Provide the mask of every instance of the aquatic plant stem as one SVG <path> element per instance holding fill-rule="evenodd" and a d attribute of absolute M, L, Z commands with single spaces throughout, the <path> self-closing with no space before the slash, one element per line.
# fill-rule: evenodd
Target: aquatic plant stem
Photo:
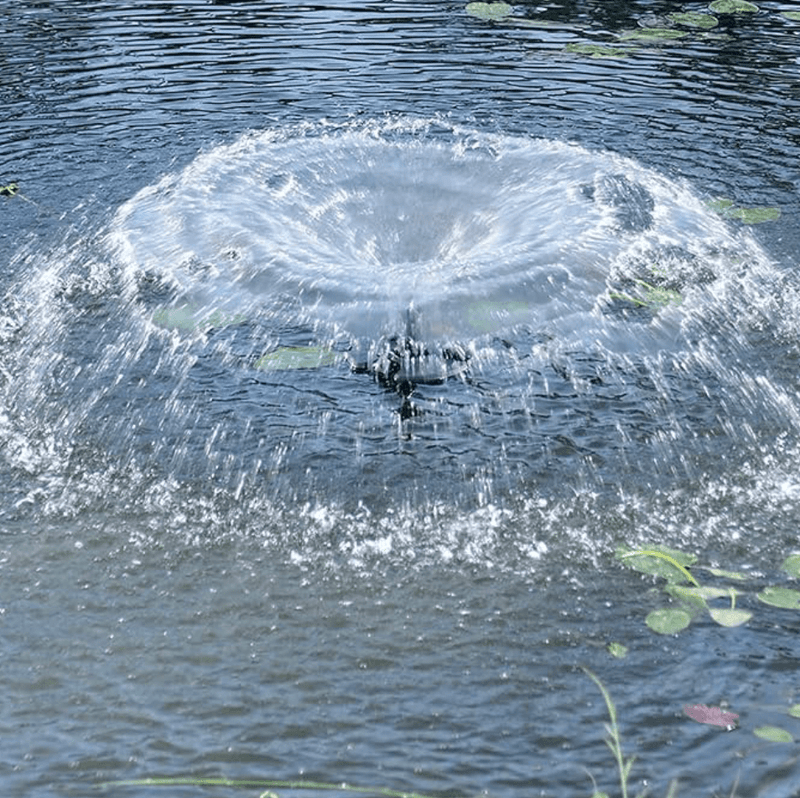
<path fill-rule="evenodd" d="M 642 549 L 633 551 L 620 555 L 620 559 L 624 559 L 636 556 L 651 556 L 663 559 L 674 567 L 690 582 L 696 587 L 700 587 L 700 583 L 693 577 L 689 571 L 674 558 L 664 552 L 650 549 Z"/>
<path fill-rule="evenodd" d="M 618 726 L 615 706 L 608 691 L 597 676 L 587 668 L 583 667 L 583 671 L 597 686 L 601 692 L 606 704 L 610 720 L 605 726 L 609 736 L 604 740 L 616 761 L 619 773 L 622 798 L 628 798 L 627 784 L 630 771 L 635 760 L 635 756 L 631 756 L 626 760 L 623 753 L 620 735 Z"/>

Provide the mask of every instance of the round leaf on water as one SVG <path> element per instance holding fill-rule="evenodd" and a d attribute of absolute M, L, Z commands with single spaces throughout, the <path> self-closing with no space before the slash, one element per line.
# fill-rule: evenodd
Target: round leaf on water
<path fill-rule="evenodd" d="M 783 562 L 781 568 L 791 576 L 796 578 L 800 578 L 800 554 L 796 553 L 788 556 Z"/>
<path fill-rule="evenodd" d="M 622 48 L 617 48 L 606 45 L 599 44 L 579 43 L 568 43 L 564 48 L 565 52 L 581 55 L 585 55 L 594 58 L 620 58 L 627 57 L 630 51 Z"/>
<path fill-rule="evenodd" d="M 670 28 L 643 28 L 638 30 L 628 31 L 622 34 L 620 38 L 624 40 L 661 41 L 677 39 L 682 38 L 688 35 L 686 31 L 681 31 Z"/>
<path fill-rule="evenodd" d="M 795 738 L 787 731 L 781 728 L 769 725 L 765 725 L 754 729 L 754 734 L 758 737 L 767 741 L 783 743 L 793 743 Z"/>
<path fill-rule="evenodd" d="M 708 9 L 716 13 L 725 13 L 729 14 L 736 13 L 753 13 L 759 10 L 758 6 L 745 0 L 715 0 L 709 4 Z"/>
<path fill-rule="evenodd" d="M 720 609 L 712 608 L 708 611 L 713 620 L 721 626 L 730 627 L 735 627 L 743 624 L 749 621 L 752 617 L 752 612 L 744 610 L 727 608 Z"/>
<path fill-rule="evenodd" d="M 800 11 L 785 11 L 780 13 L 784 17 L 794 21 L 800 21 Z"/>
<path fill-rule="evenodd" d="M 757 594 L 757 598 L 766 604 L 776 607 L 790 609 L 800 609 L 800 591 L 779 587 L 768 587 Z"/>
<path fill-rule="evenodd" d="M 684 610 L 680 609 L 665 608 L 650 612 L 646 618 L 646 625 L 653 631 L 659 634 L 675 634 L 688 626 L 691 621 L 691 615 Z"/>
<path fill-rule="evenodd" d="M 788 713 L 791 717 L 800 718 L 800 704 L 795 704 L 789 708 Z"/>
<path fill-rule="evenodd" d="M 304 347 L 282 347 L 264 355 L 256 362 L 255 367 L 264 370 L 283 370 L 314 369 L 332 364 L 335 360 L 335 353 L 329 349 L 321 347 L 306 346 Z"/>
<path fill-rule="evenodd" d="M 478 18 L 491 21 L 499 21 L 504 19 L 510 15 L 512 11 L 512 7 L 508 4 L 503 2 L 495 2 L 491 3 L 483 2 L 472 2 L 467 4 L 466 9 L 467 13 Z"/>
<path fill-rule="evenodd" d="M 678 12 L 667 15 L 672 22 L 688 27 L 706 29 L 714 28 L 718 25 L 718 21 L 716 17 L 709 14 L 694 12 L 685 12 L 683 13 Z"/>
<path fill-rule="evenodd" d="M 628 648 L 622 644 L 617 642 L 612 642 L 607 645 L 607 650 L 613 657 L 621 659 L 628 655 Z"/>

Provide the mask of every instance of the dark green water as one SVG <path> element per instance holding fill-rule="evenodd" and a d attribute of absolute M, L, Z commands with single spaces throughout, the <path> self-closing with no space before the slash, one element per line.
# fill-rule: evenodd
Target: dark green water
<path fill-rule="evenodd" d="M 764 2 L 757 14 L 723 15 L 708 33 L 672 24 L 667 15 L 706 6 L 665 2 L 516 4 L 512 16 L 495 24 L 466 13 L 466 3 L 9 3 L 2 6 L 0 184 L 19 181 L 21 196 L 0 198 L 0 730 L 0 783 L 8 795 L 85 796 L 103 781 L 151 776 L 305 779 L 391 787 L 444 796 L 591 795 L 590 772 L 609 795 L 619 790 L 612 759 L 602 740 L 606 706 L 580 666 L 596 671 L 615 698 L 626 752 L 637 755 L 630 788 L 662 796 L 673 778 L 687 795 L 789 795 L 800 777 L 795 744 L 765 743 L 752 732 L 769 723 L 800 737 L 800 722 L 785 713 L 798 701 L 799 615 L 760 604 L 753 594 L 766 584 L 793 585 L 779 565 L 798 544 L 798 351 L 799 23 L 781 15 L 790 5 Z M 666 543 L 697 554 L 702 564 L 745 570 L 753 577 L 737 604 L 754 612 L 746 626 L 724 629 L 705 615 L 675 637 L 650 633 L 643 617 L 666 602 L 658 582 L 625 569 L 613 558 L 618 544 Z M 378 364 L 404 332 L 410 306 L 433 369 L 444 351 L 464 352 L 463 368 L 443 382 L 403 388 L 383 379 Z M 682 706 L 725 703 L 742 718 L 733 733 L 693 723 Z M 753 226 L 717 215 L 707 203 L 722 196 L 741 208 L 779 208 L 780 218 Z M 263 368 L 292 346 L 325 359 L 319 368 Z M 666 23 L 687 36 L 655 45 L 620 36 Z M 584 43 L 622 46 L 625 57 L 601 60 L 569 50 Z M 242 790 L 161 787 L 169 795 L 233 795 Z M 158 795 L 158 788 L 118 787 L 113 795 Z M 629 646 L 622 661 L 605 651 L 612 640 Z"/>

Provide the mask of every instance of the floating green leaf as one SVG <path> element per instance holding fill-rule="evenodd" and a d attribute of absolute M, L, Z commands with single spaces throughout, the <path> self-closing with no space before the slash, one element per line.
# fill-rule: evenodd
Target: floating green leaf
<path fill-rule="evenodd" d="M 199 315 L 198 309 L 188 305 L 160 308 L 154 311 L 152 318 L 153 323 L 165 329 L 182 330 L 187 331 L 217 329 L 234 324 L 242 323 L 247 318 L 241 313 L 228 313 L 218 310 L 208 313 Z"/>
<path fill-rule="evenodd" d="M 745 0 L 715 0 L 707 6 L 712 12 L 729 14 L 738 13 L 754 13 L 759 10 L 758 6 Z"/>
<path fill-rule="evenodd" d="M 767 741 L 783 743 L 793 743 L 795 738 L 787 731 L 781 728 L 768 725 L 755 728 L 753 733 L 758 737 Z"/>
<path fill-rule="evenodd" d="M 493 21 L 500 21 L 508 17 L 512 13 L 512 8 L 509 4 L 502 2 L 494 2 L 490 3 L 484 2 L 472 2 L 467 4 L 466 9 L 467 13 L 473 16 L 484 20 Z"/>
<path fill-rule="evenodd" d="M 612 642 L 607 645 L 607 649 L 610 654 L 614 657 L 620 659 L 624 658 L 628 653 L 628 647 L 620 643 L 616 642 Z"/>
<path fill-rule="evenodd" d="M 311 346 L 301 347 L 282 347 L 264 355 L 255 364 L 256 368 L 264 370 L 285 370 L 314 369 L 324 366 L 330 365 L 335 362 L 335 353 L 328 348 Z"/>
<path fill-rule="evenodd" d="M 578 43 L 568 43 L 564 48 L 564 52 L 588 56 L 594 58 L 622 58 L 627 57 L 630 51 L 623 48 L 618 48 L 600 44 Z"/>
<path fill-rule="evenodd" d="M 664 578 L 671 583 L 678 583 L 684 581 L 690 582 L 699 587 L 699 584 L 685 568 L 696 562 L 696 556 L 689 554 L 660 545 L 654 545 L 644 549 L 631 549 L 624 547 L 619 548 L 616 553 L 617 558 L 624 564 L 633 569 L 643 573 L 650 574 Z"/>
<path fill-rule="evenodd" d="M 4 196 L 9 197 L 15 196 L 19 190 L 19 186 L 16 181 L 12 181 L 7 184 L 0 187 L 0 196 Z"/>
<path fill-rule="evenodd" d="M 743 572 L 733 571 L 711 567 L 706 567 L 703 569 L 717 577 L 740 581 L 745 581 L 751 578 L 749 575 Z"/>
<path fill-rule="evenodd" d="M 794 21 L 800 21 L 800 11 L 785 11 L 780 13 L 784 17 Z"/>
<path fill-rule="evenodd" d="M 789 708 L 788 713 L 791 717 L 800 718 L 800 704 L 795 704 Z"/>
<path fill-rule="evenodd" d="M 800 554 L 796 553 L 788 556 L 783 562 L 781 568 L 791 576 L 795 578 L 800 578 Z"/>
<path fill-rule="evenodd" d="M 673 608 L 665 608 L 652 611 L 647 616 L 645 620 L 647 626 L 656 633 L 665 635 L 677 633 L 687 627 L 692 619 L 690 614 L 684 610 Z"/>
<path fill-rule="evenodd" d="M 720 625 L 726 627 L 736 627 L 748 622 L 752 617 L 752 612 L 745 610 L 730 608 L 710 608 L 709 613 L 713 620 Z"/>
<path fill-rule="evenodd" d="M 688 27 L 704 29 L 710 29 L 718 26 L 718 21 L 716 17 L 710 14 L 694 12 L 676 12 L 668 15 L 668 18 L 674 23 Z"/>
<path fill-rule="evenodd" d="M 732 200 L 725 198 L 719 198 L 708 203 L 709 207 L 720 215 L 726 218 L 739 220 L 746 224 L 757 224 L 770 221 L 774 221 L 780 218 L 781 212 L 779 208 L 766 206 L 750 207 L 744 207 L 736 206 Z"/>
<path fill-rule="evenodd" d="M 766 604 L 776 607 L 790 609 L 800 609 L 800 591 L 779 587 L 767 587 L 757 594 L 757 598 Z"/>
<path fill-rule="evenodd" d="M 688 35 L 686 31 L 681 31 L 670 28 L 644 28 L 625 32 L 620 35 L 621 40 L 637 40 L 653 42 L 672 40 L 682 38 Z"/>

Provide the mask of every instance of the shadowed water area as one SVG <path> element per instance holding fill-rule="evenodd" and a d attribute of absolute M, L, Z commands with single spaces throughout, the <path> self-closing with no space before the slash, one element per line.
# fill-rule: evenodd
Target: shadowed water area
<path fill-rule="evenodd" d="M 1 8 L 0 95 L 3 105 L 0 216 L 0 730 L 0 781 L 9 795 L 84 796 L 110 781 L 172 776 L 329 782 L 412 790 L 434 796 L 581 796 L 621 791 L 615 763 L 603 741 L 606 704 L 582 666 L 597 674 L 614 698 L 625 752 L 637 755 L 628 787 L 661 796 L 677 778 L 679 795 L 789 796 L 800 778 L 796 744 L 765 741 L 754 730 L 776 725 L 800 740 L 799 614 L 756 597 L 764 587 L 798 587 L 785 558 L 798 550 L 798 244 L 800 23 L 789 4 L 763 2 L 753 11 L 714 13 L 704 4 L 658 2 L 462 3 L 9 2 Z M 649 612 L 681 603 L 660 578 L 626 568 L 616 549 L 664 544 L 698 557 L 692 572 L 704 585 L 737 585 L 736 607 L 753 613 L 748 623 L 728 629 L 703 609 L 679 634 L 657 634 L 644 623 Z M 105 787 L 114 796 L 259 794 L 258 787 Z M 733 732 L 693 721 L 682 710 L 686 704 L 722 705 L 741 716 Z M 627 657 L 613 658 L 608 643 L 627 646 Z M 745 581 L 700 566 L 740 571 Z"/>

